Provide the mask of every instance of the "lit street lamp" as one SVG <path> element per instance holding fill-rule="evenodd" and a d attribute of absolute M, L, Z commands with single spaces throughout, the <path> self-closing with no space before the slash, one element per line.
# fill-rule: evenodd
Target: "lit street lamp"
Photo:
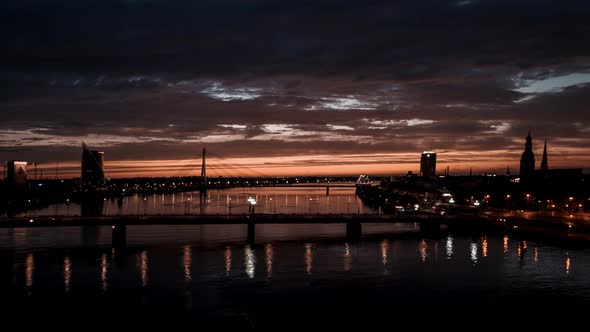
<path fill-rule="evenodd" d="M 276 199 L 274 202 L 272 196 L 270 199 L 273 210 L 273 213 L 276 214 Z"/>
<path fill-rule="evenodd" d="M 249 207 L 251 215 L 254 215 L 255 211 L 255 206 L 257 203 L 256 199 L 252 197 L 249 197 L 248 199 Z"/>

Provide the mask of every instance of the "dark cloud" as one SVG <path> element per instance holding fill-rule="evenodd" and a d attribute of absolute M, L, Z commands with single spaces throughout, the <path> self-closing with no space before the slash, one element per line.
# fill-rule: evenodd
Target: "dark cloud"
<path fill-rule="evenodd" d="M 0 125 L 0 159 L 78 159 L 81 139 L 107 151 L 109 160 L 138 159 L 181 159 L 194 157 L 197 147 L 206 144 L 220 153 L 235 156 L 286 156 L 319 154 L 410 153 L 430 148 L 449 153 L 487 151 L 500 161 L 510 151 L 515 159 L 526 131 L 533 130 L 535 137 L 556 137 L 555 152 L 579 157 L 580 151 L 567 150 L 570 143 L 580 148 L 588 146 L 587 133 L 590 77 L 589 2 L 572 0 L 566 4 L 543 0 L 310 1 L 230 0 L 191 1 L 133 0 L 58 1 L 24 0 L 0 3 L 0 37 L 4 41 L 0 59 L 0 104 L 3 119 Z M 464 162 L 458 154 L 452 160 Z"/>

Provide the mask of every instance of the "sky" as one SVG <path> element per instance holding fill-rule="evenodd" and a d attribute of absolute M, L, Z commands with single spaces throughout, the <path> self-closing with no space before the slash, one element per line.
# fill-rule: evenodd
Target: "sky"
<path fill-rule="evenodd" d="M 87 0 L 7 0 L 0 2 L 0 160 L 20 159 L 38 163 L 48 178 L 59 161 L 61 177 L 78 176 L 82 142 L 105 153 L 106 175 L 111 177 L 199 175 L 201 148 L 207 147 L 209 176 L 242 176 L 396 174 L 419 170 L 420 153 L 425 150 L 437 151 L 439 171 L 449 166 L 452 172 L 503 172 L 508 165 L 516 173 L 526 134 L 530 130 L 539 167 L 545 137 L 548 142 L 550 168 L 590 166 L 590 2 L 585 0 L 398 0 L 382 1 L 312 0 Z"/>

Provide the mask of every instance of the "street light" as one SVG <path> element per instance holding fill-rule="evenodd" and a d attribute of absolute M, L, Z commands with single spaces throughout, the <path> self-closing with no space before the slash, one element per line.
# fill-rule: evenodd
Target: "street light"
<path fill-rule="evenodd" d="M 351 199 L 349 195 L 347 205 L 347 214 L 350 214 L 350 209 Z"/>
<path fill-rule="evenodd" d="M 185 214 L 190 214 L 191 204 L 191 197 L 188 197 L 187 200 L 187 204 L 185 210 Z"/>
<path fill-rule="evenodd" d="M 249 197 L 248 200 L 249 205 L 251 214 L 254 215 L 255 211 L 255 206 L 257 203 L 256 199 L 252 197 Z"/>
<path fill-rule="evenodd" d="M 273 202 L 273 198 L 271 197 L 270 199 L 273 210 L 273 213 L 276 214 L 276 201 Z"/>

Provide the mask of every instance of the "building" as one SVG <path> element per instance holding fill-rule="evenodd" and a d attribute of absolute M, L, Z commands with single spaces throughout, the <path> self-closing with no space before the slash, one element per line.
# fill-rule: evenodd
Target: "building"
<path fill-rule="evenodd" d="M 520 166 L 520 174 L 521 178 L 530 178 L 534 175 L 535 167 L 535 157 L 532 149 L 532 139 L 531 135 L 530 130 L 526 138 L 525 149 L 521 157 Z"/>
<path fill-rule="evenodd" d="M 92 187 L 103 186 L 105 178 L 104 175 L 104 152 L 89 150 L 86 144 L 83 142 L 83 147 L 81 167 L 81 182 L 82 186 L 87 187 Z"/>
<path fill-rule="evenodd" d="M 541 165 L 540 167 L 541 171 L 546 171 L 550 168 L 548 166 L 547 147 L 547 139 L 545 139 L 544 148 Z"/>
<path fill-rule="evenodd" d="M 420 167 L 420 175 L 424 177 L 432 177 L 436 176 L 436 153 L 435 153 L 431 151 L 424 151 L 421 156 Z"/>
<path fill-rule="evenodd" d="M 25 186 L 27 181 L 27 170 L 26 172 L 27 165 L 27 161 L 13 161 L 7 161 L 7 184 L 15 186 Z"/>

